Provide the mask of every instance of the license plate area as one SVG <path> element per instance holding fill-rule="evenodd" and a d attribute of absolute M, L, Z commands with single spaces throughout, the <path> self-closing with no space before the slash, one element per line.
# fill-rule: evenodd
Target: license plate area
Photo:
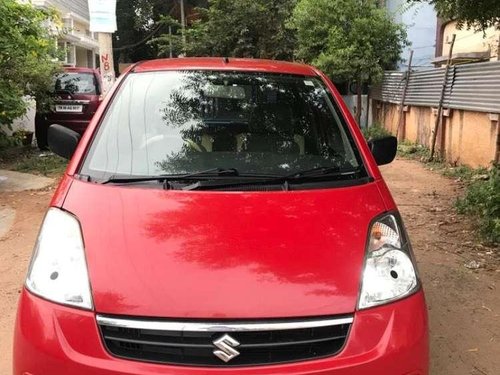
<path fill-rule="evenodd" d="M 55 109 L 56 112 L 75 113 L 81 113 L 83 110 L 83 105 L 60 104 L 56 104 Z"/>

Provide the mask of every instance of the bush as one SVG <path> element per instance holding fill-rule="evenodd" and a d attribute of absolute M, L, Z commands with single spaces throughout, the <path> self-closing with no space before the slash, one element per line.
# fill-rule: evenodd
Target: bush
<path fill-rule="evenodd" d="M 6 150 L 12 147 L 19 145 L 19 144 L 15 138 L 11 136 L 9 136 L 0 130 L 0 151 Z"/>
<path fill-rule="evenodd" d="M 60 19 L 54 10 L 43 10 L 35 7 L 29 2 L 22 2 L 14 0 L 0 0 L 0 131 L 3 126 L 10 127 L 14 120 L 26 113 L 27 107 L 26 96 L 36 98 L 37 106 L 47 103 L 50 99 L 48 93 L 52 80 L 53 75 L 60 69 L 59 64 L 56 60 L 58 53 L 56 45 L 56 34 L 55 27 L 62 24 Z"/>
<path fill-rule="evenodd" d="M 368 140 L 372 139 L 376 139 L 391 135 L 391 133 L 387 130 L 382 125 L 378 123 L 374 123 L 373 125 L 366 128 L 363 128 L 362 130 L 364 137 Z"/>
<path fill-rule="evenodd" d="M 458 211 L 463 214 L 472 214 L 477 218 L 478 226 L 481 234 L 485 240 L 493 244 L 500 244 L 500 170 L 497 164 L 491 170 L 487 176 L 487 180 L 478 180 L 471 182 L 464 197 L 458 200 L 456 204 Z"/>

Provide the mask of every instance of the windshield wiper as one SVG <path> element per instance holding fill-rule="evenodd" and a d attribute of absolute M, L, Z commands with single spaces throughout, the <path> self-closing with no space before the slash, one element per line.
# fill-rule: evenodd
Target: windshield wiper
<path fill-rule="evenodd" d="M 206 181 L 200 181 L 194 184 L 184 187 L 183 190 L 201 190 L 218 189 L 226 187 L 260 185 L 286 184 L 285 190 L 288 190 L 288 184 L 293 183 L 308 182 L 312 180 L 315 181 L 328 178 L 329 179 L 334 178 L 345 177 L 344 180 L 351 180 L 351 177 L 359 174 L 361 170 L 359 168 L 353 169 L 352 168 L 348 169 L 337 167 L 320 167 L 296 172 L 288 175 L 278 176 L 272 176 L 268 178 L 258 179 L 254 179 L 239 181 L 218 181 L 214 182 Z"/>
<path fill-rule="evenodd" d="M 276 175 L 254 174 L 248 173 L 240 174 L 238 170 L 234 168 L 212 168 L 206 170 L 184 174 L 170 174 L 149 176 L 131 175 L 130 176 L 124 175 L 113 175 L 100 184 L 117 183 L 132 183 L 139 182 L 158 181 L 162 182 L 167 181 L 177 181 L 201 179 L 214 179 L 227 177 L 248 178 L 266 179 L 278 177 Z"/>
<path fill-rule="evenodd" d="M 337 177 L 342 176 L 349 176 L 354 175 L 360 172 L 360 168 L 343 168 L 336 166 L 331 166 L 327 167 L 318 167 L 306 170 L 298 171 L 283 177 L 284 179 L 289 180 L 296 180 L 310 178 L 325 177 L 329 177 L 333 176 Z"/>
<path fill-rule="evenodd" d="M 113 175 L 101 183 L 103 184 L 112 183 L 127 183 L 140 182 L 155 181 L 178 180 L 191 179 L 197 177 L 231 176 L 238 176 L 239 172 L 233 168 L 228 169 L 218 168 L 211 168 L 211 169 L 185 174 L 169 174 L 148 176 L 134 175 L 126 176 L 128 175 Z"/>

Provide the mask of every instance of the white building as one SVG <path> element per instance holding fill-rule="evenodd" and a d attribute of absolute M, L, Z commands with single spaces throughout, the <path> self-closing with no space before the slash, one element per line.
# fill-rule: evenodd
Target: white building
<path fill-rule="evenodd" d="M 433 6 L 427 3 L 423 3 L 410 5 L 406 0 L 385 0 L 385 5 L 394 18 L 396 22 L 403 24 L 407 27 L 408 39 L 412 45 L 404 51 L 403 56 L 404 62 L 400 65 L 400 69 L 406 69 L 409 57 L 409 49 L 413 49 L 414 53 L 412 65 L 416 68 L 433 68 L 432 62 L 435 58 L 436 50 L 437 14 Z"/>
<path fill-rule="evenodd" d="M 33 5 L 43 8 L 54 8 L 58 10 L 64 24 L 62 33 L 58 41 L 58 46 L 67 51 L 65 60 L 62 62 L 68 66 L 85 67 L 96 68 L 96 56 L 98 52 L 98 47 L 97 34 L 90 32 L 89 27 L 90 23 L 89 18 L 88 0 L 32 0 Z"/>

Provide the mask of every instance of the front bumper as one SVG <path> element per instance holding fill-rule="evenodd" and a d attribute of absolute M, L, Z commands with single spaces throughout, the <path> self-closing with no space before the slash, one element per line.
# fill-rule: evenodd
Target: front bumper
<path fill-rule="evenodd" d="M 324 359 L 286 364 L 239 368 L 210 368 L 171 366 L 118 359 L 108 354 L 101 340 L 94 313 L 61 306 L 41 299 L 24 290 L 20 299 L 15 331 L 14 346 L 14 375 L 156 375 L 160 374 L 179 375 L 217 375 L 224 373 L 235 375 L 282 375 L 286 374 L 301 375 L 311 374 L 320 375 L 360 375 L 364 374 L 377 375 L 428 375 L 428 327 L 426 307 L 422 291 L 398 302 L 379 307 L 357 312 L 345 347 L 338 355 Z"/>

